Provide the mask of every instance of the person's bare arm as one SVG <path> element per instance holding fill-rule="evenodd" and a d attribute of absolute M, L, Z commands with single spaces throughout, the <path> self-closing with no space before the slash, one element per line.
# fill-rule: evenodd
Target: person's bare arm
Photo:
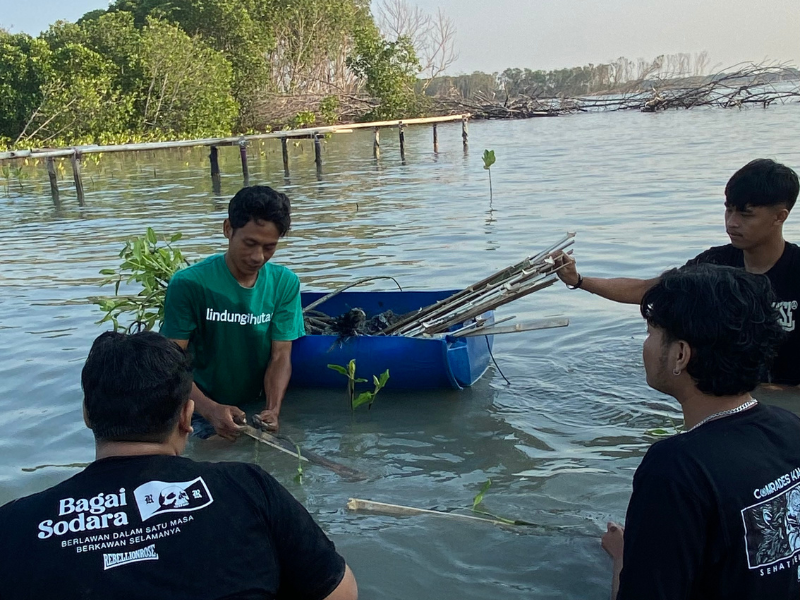
<path fill-rule="evenodd" d="M 272 345 L 270 362 L 264 377 L 264 387 L 267 404 L 266 409 L 259 414 L 259 419 L 269 429 L 277 430 L 279 425 L 279 415 L 283 399 L 290 380 L 292 371 L 291 360 L 292 341 L 273 341 Z"/>
<path fill-rule="evenodd" d="M 349 566 L 345 565 L 345 574 L 342 580 L 334 591 L 324 599 L 326 600 L 357 600 L 358 596 L 358 592 L 356 580 Z"/>
<path fill-rule="evenodd" d="M 611 600 L 616 600 L 618 595 L 620 584 L 620 575 L 622 570 L 623 564 L 624 534 L 624 527 L 610 521 L 607 525 L 607 531 L 602 538 L 601 542 L 602 548 L 613 558 L 613 570 L 612 581 Z"/>
<path fill-rule="evenodd" d="M 231 441 L 235 441 L 239 434 L 239 425 L 246 423 L 246 414 L 240 409 L 234 406 L 219 404 L 204 394 L 193 381 L 190 397 L 195 403 L 195 411 L 211 423 L 218 435 Z M 172 341 L 185 350 L 188 346 L 188 340 L 181 340 L 173 339 Z"/>
<path fill-rule="evenodd" d="M 557 275 L 567 286 L 575 286 L 579 284 L 581 289 L 616 302 L 630 304 L 639 304 L 647 291 L 659 282 L 659 278 L 646 279 L 624 278 L 613 278 L 609 279 L 592 277 L 581 277 L 577 271 L 575 259 L 563 252 L 553 258 L 558 268 Z"/>

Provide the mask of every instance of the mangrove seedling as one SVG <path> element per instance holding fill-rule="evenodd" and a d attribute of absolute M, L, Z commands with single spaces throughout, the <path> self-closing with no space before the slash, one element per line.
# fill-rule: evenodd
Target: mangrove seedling
<path fill-rule="evenodd" d="M 100 285 L 115 284 L 114 297 L 98 298 L 93 300 L 105 314 L 98 323 L 111 322 L 117 331 L 149 330 L 163 323 L 166 292 L 169 281 L 176 272 L 189 264 L 178 249 L 171 246 L 183 236 L 177 233 L 168 238 L 157 234 L 152 228 L 148 227 L 145 235 L 129 239 L 118 256 L 123 260 L 117 269 L 101 269 L 100 274 L 108 277 Z M 120 295 L 120 285 L 140 284 L 141 290 L 135 295 Z M 131 316 L 132 322 L 126 326 L 120 324 L 120 319 L 124 316 Z"/>
<path fill-rule="evenodd" d="M 479 492 L 474 498 L 471 510 L 477 514 L 489 517 L 495 520 L 508 525 L 514 525 L 535 526 L 535 524 L 526 521 L 509 519 L 499 516 L 481 507 L 484 497 L 486 493 L 492 485 L 491 479 L 488 479 L 482 486 Z"/>
<path fill-rule="evenodd" d="M 373 375 L 373 379 L 374 387 L 373 391 L 362 392 L 356 396 L 355 384 L 367 382 L 369 380 L 356 377 L 356 361 L 353 359 L 349 361 L 346 367 L 332 364 L 326 365 L 331 369 L 347 377 L 348 381 L 347 386 L 347 391 L 351 409 L 353 411 L 360 406 L 367 403 L 370 410 L 378 393 L 386 384 L 390 377 L 388 368 L 384 373 L 379 376 Z"/>
<path fill-rule="evenodd" d="M 493 198 L 491 172 L 491 168 L 496 161 L 495 152 L 491 150 L 486 149 L 482 157 L 484 165 L 484 169 L 489 172 L 490 194 L 490 202 Z"/>

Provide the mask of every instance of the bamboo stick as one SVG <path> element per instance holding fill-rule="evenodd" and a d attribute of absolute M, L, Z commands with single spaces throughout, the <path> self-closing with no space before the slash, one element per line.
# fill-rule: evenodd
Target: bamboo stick
<path fill-rule="evenodd" d="M 261 134 L 221 138 L 205 138 L 190 140 L 179 140 L 133 144 L 125 144 L 105 146 L 96 145 L 82 146 L 78 148 L 67 148 L 51 150 L 39 149 L 0 152 L 0 161 L 28 158 L 69 157 L 77 150 L 84 154 L 144 151 L 203 146 L 229 146 L 237 144 L 243 139 L 247 141 L 270 139 L 280 139 L 284 137 L 307 137 L 319 134 L 348 132 L 360 129 L 397 126 L 401 123 L 407 126 L 414 125 L 462 121 L 462 128 L 471 116 L 469 113 L 448 116 L 337 125 L 292 130 Z"/>
<path fill-rule="evenodd" d="M 498 525 L 507 525 L 509 524 L 498 520 L 469 515 L 424 509 L 372 501 L 354 498 L 350 498 L 347 504 L 347 508 L 352 511 L 374 512 L 394 516 L 415 516 L 428 515 L 446 518 L 462 520 L 477 521 Z"/>
<path fill-rule="evenodd" d="M 401 122 L 398 127 L 399 131 L 399 138 L 400 148 L 401 160 L 404 161 L 406 160 L 405 151 L 405 138 L 404 129 L 405 125 Z"/>
<path fill-rule="evenodd" d="M 58 186 L 58 180 L 53 157 L 46 159 L 46 166 L 49 178 L 51 193 L 55 207 L 58 211 L 61 207 L 59 189 Z"/>
<path fill-rule="evenodd" d="M 82 180 L 80 159 L 81 161 L 81 154 L 76 148 L 71 155 L 71 161 L 76 192 L 79 206 L 83 207 L 85 206 L 84 197 L 84 189 Z"/>
<path fill-rule="evenodd" d="M 285 136 L 280 138 L 282 149 L 282 153 L 284 172 L 284 176 L 288 178 L 290 176 L 289 163 L 288 144 L 288 140 Z"/>
<path fill-rule="evenodd" d="M 376 159 L 380 157 L 380 131 L 378 127 L 374 127 L 373 155 Z"/>
<path fill-rule="evenodd" d="M 308 463 L 323 467 L 336 473 L 346 479 L 354 481 L 363 481 L 368 477 L 359 471 L 332 461 L 308 450 L 299 449 L 289 438 L 272 434 L 249 425 L 242 425 L 238 428 L 243 434 L 257 441 Z"/>
<path fill-rule="evenodd" d="M 239 142 L 240 157 L 242 166 L 244 185 L 246 188 L 249 184 L 249 169 L 247 151 L 247 143 L 244 139 Z"/>

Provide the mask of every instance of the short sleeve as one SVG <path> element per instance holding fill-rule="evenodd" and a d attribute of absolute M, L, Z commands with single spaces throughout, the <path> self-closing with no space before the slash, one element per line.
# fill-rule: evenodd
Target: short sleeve
<path fill-rule="evenodd" d="M 618 600 L 640 600 L 644 598 L 655 600 L 681 600 L 693 597 L 693 587 L 699 574 L 706 544 L 707 532 L 710 509 L 698 496 L 679 481 L 674 470 L 664 466 L 665 461 L 649 460 L 647 456 L 634 476 L 633 491 L 627 512 L 624 536 L 624 552 Z"/>
<path fill-rule="evenodd" d="M 305 332 L 300 292 L 300 282 L 298 277 L 288 269 L 286 275 L 287 281 L 281 288 L 280 297 L 277 301 L 272 319 L 271 336 L 272 341 L 293 341 L 304 336 Z"/>
<path fill-rule="evenodd" d="M 185 278 L 173 276 L 168 286 L 165 303 L 164 320 L 159 332 L 169 339 L 184 340 L 189 340 L 192 334 L 197 328 L 197 310 L 193 292 L 193 283 Z"/>
<path fill-rule="evenodd" d="M 291 598 L 297 600 L 322 600 L 331 594 L 338 586 L 344 577 L 346 564 L 343 558 L 337 553 L 334 545 L 316 523 L 304 507 L 280 484 L 265 472 L 259 469 L 261 481 L 266 493 L 269 504 L 266 519 L 275 545 L 280 571 L 280 586 L 277 594 L 278 598 Z"/>

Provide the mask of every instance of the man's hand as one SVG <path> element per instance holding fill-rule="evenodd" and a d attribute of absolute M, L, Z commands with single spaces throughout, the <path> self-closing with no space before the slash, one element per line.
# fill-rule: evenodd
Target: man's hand
<path fill-rule="evenodd" d="M 604 550 L 616 561 L 621 561 L 623 556 L 624 538 L 624 528 L 620 525 L 610 521 L 607 525 L 607 531 L 603 536 L 601 540 L 601 544 Z"/>
<path fill-rule="evenodd" d="M 246 424 L 246 413 L 237 407 L 229 405 L 216 404 L 207 415 L 204 415 L 214 428 L 216 433 L 220 436 L 231 441 L 235 441 L 240 434 L 240 426 Z"/>
<path fill-rule="evenodd" d="M 267 408 L 254 417 L 267 431 L 277 432 L 279 429 L 279 411 L 277 410 Z"/>
<path fill-rule="evenodd" d="M 552 255 L 555 265 L 558 269 L 556 273 L 560 280 L 566 284 L 566 285 L 573 286 L 577 285 L 579 281 L 579 276 L 574 258 L 566 252 L 562 251 L 560 253 Z"/>

